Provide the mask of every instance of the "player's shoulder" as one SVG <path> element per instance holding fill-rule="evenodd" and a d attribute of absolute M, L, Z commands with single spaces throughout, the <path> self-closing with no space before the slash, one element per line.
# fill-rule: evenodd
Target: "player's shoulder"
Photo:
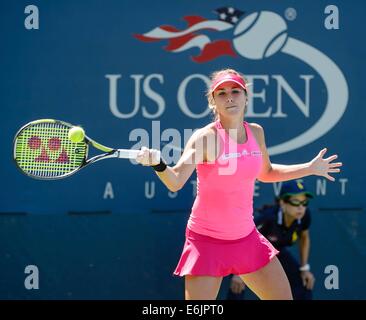
<path fill-rule="evenodd" d="M 216 133 L 215 127 L 214 123 L 210 123 L 212 124 L 209 124 L 204 127 L 196 129 L 191 136 L 188 142 L 188 145 L 195 146 L 193 145 L 198 145 L 203 146 L 205 141 L 215 141 Z"/>
<path fill-rule="evenodd" d="M 248 123 L 248 125 L 251 131 L 256 139 L 257 142 L 261 145 L 265 144 L 264 143 L 264 130 L 262 126 L 256 123 Z"/>
<path fill-rule="evenodd" d="M 250 123 L 247 122 L 248 125 L 253 132 L 259 134 L 263 134 L 264 130 L 262 126 L 260 124 L 252 122 Z"/>
<path fill-rule="evenodd" d="M 194 133 L 195 136 L 198 140 L 198 138 L 209 137 L 214 137 L 216 134 L 216 130 L 215 123 L 211 123 L 201 128 L 197 129 Z"/>

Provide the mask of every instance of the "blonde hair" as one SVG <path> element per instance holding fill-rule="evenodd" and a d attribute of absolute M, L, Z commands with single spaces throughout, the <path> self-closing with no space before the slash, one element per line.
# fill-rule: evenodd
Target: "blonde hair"
<path fill-rule="evenodd" d="M 233 74 L 238 76 L 242 78 L 243 79 L 245 84 L 247 84 L 247 82 L 243 74 L 235 70 L 230 68 L 225 68 L 227 69 L 223 69 L 213 72 L 210 76 L 210 83 L 206 91 L 206 97 L 208 101 L 208 106 L 211 110 L 213 114 L 214 118 L 214 120 L 218 120 L 218 116 L 212 90 L 211 89 L 211 85 L 220 77 L 226 74 Z M 246 95 L 248 94 L 246 90 L 244 91 Z"/>

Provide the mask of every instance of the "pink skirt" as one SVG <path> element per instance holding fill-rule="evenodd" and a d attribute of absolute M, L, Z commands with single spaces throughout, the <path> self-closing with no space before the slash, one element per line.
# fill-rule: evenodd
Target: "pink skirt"
<path fill-rule="evenodd" d="M 256 228 L 246 237 L 235 240 L 226 240 L 218 239 L 193 232 L 187 228 L 186 231 L 186 238 L 182 254 L 173 275 L 182 276 L 188 275 L 205 276 L 226 276 L 231 274 L 238 275 L 254 272 L 265 266 L 273 257 L 279 253 L 273 246 Z"/>

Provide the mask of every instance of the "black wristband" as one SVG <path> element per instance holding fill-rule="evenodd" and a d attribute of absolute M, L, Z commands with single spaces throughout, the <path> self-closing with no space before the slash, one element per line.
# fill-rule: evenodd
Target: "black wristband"
<path fill-rule="evenodd" d="M 163 159 L 161 157 L 160 159 L 160 163 L 156 165 L 152 166 L 153 169 L 158 172 L 163 172 L 167 167 L 167 166 Z"/>

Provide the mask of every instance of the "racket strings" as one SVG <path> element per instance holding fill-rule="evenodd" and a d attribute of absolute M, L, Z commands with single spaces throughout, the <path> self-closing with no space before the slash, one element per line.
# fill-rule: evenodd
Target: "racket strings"
<path fill-rule="evenodd" d="M 88 148 L 84 142 L 76 143 L 71 142 L 68 138 L 69 127 L 61 123 L 53 122 L 43 122 L 30 125 L 22 130 L 16 138 L 16 160 L 20 168 L 27 173 L 39 177 L 48 178 L 59 177 L 67 174 L 79 168 L 84 162 Z"/>

